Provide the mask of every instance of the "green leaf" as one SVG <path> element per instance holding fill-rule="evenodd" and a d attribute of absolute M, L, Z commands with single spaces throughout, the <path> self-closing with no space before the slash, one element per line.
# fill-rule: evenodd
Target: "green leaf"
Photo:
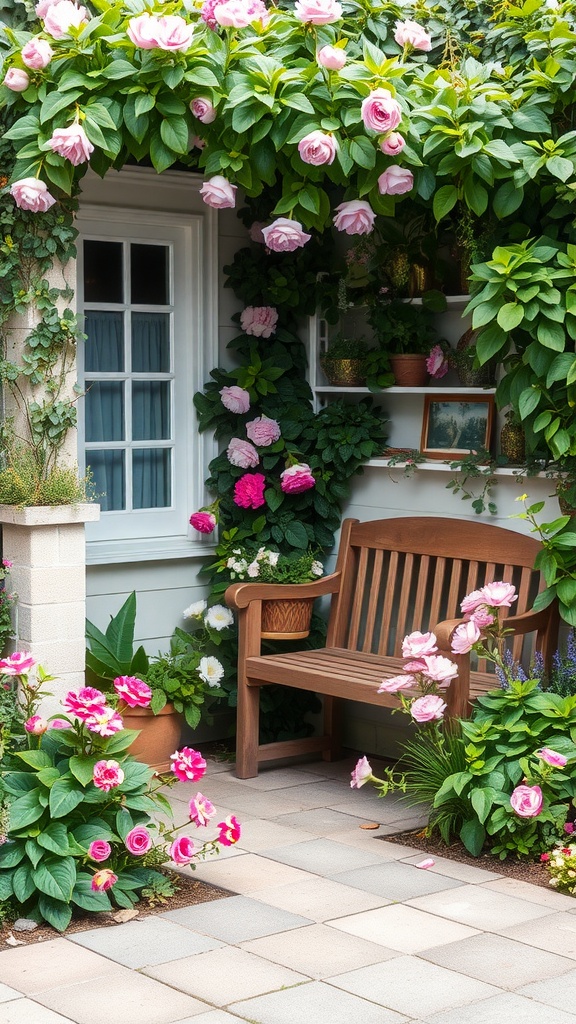
<path fill-rule="evenodd" d="M 71 91 L 67 90 L 62 92 L 55 87 L 53 91 L 49 93 L 43 102 L 40 109 L 40 123 L 43 124 L 47 121 L 52 119 L 60 110 L 69 109 L 81 95 L 81 90 L 75 90 Z"/>
<path fill-rule="evenodd" d="M 514 213 L 521 206 L 524 196 L 524 191 L 522 187 L 518 187 L 514 181 L 510 180 L 504 183 L 497 191 L 494 197 L 493 204 L 493 208 L 497 217 L 501 219 Z"/>
<path fill-rule="evenodd" d="M 42 750 L 29 750 L 21 752 L 17 752 L 16 756 L 18 757 L 32 768 L 39 769 L 53 766 L 53 760 L 47 752 Z"/>
<path fill-rule="evenodd" d="M 39 846 L 53 853 L 63 856 L 69 855 L 68 831 L 64 823 L 60 822 L 51 822 L 36 839 Z"/>
<path fill-rule="evenodd" d="M 9 899 L 13 893 L 13 881 L 14 870 L 1 872 L 0 875 L 0 903 Z"/>
<path fill-rule="evenodd" d="M 69 760 L 69 769 L 73 776 L 80 782 L 82 786 L 86 786 L 92 782 L 94 766 L 100 758 L 98 755 L 89 756 L 85 755 L 73 755 Z"/>
<path fill-rule="evenodd" d="M 153 773 L 151 768 L 145 764 L 131 760 L 127 760 L 123 765 L 124 775 L 124 781 L 118 786 L 116 791 L 122 793 L 128 792 L 148 784 L 152 777 Z"/>
<path fill-rule="evenodd" d="M 460 838 L 467 850 L 475 857 L 479 856 L 482 850 L 486 837 L 486 832 L 481 822 L 476 818 L 465 821 L 460 830 Z"/>
<path fill-rule="evenodd" d="M 116 59 L 110 64 L 99 71 L 100 76 L 107 79 L 114 80 L 129 77 L 137 78 L 138 73 L 138 69 L 127 61 L 123 59 Z"/>
<path fill-rule="evenodd" d="M 12 877 L 12 882 L 15 898 L 22 904 L 26 902 L 35 892 L 35 885 L 31 869 L 26 863 L 17 868 Z"/>
<path fill-rule="evenodd" d="M 72 895 L 71 901 L 76 905 L 85 910 L 93 912 L 108 911 L 111 909 L 111 904 L 108 896 L 106 892 L 96 892 L 91 889 L 91 882 L 92 876 L 82 871 L 78 876 Z"/>
<path fill-rule="evenodd" d="M 170 117 L 161 121 L 160 128 L 160 134 L 163 141 L 166 145 L 175 152 L 180 154 L 184 154 L 188 153 L 188 127 L 183 117 Z"/>
<path fill-rule="evenodd" d="M 498 312 L 497 319 L 498 324 L 506 331 L 512 331 L 524 320 L 524 311 L 523 306 L 519 303 L 511 302 L 503 305 Z"/>
<path fill-rule="evenodd" d="M 37 788 L 13 801 L 10 806 L 9 830 L 13 832 L 18 832 L 39 819 L 44 812 L 44 805 L 39 801 L 40 792 Z"/>
<path fill-rule="evenodd" d="M 135 730 L 123 729 L 108 739 L 106 745 L 106 755 L 122 753 L 129 748 L 139 734 L 141 730 Z"/>
<path fill-rule="evenodd" d="M 571 160 L 558 156 L 552 155 L 546 162 L 546 168 L 550 174 L 564 182 L 565 182 L 571 177 L 574 172 L 574 167 Z"/>
<path fill-rule="evenodd" d="M 565 347 L 565 333 L 561 324 L 541 319 L 537 327 L 537 336 L 540 343 L 546 347 L 556 351 L 562 352 Z"/>
<path fill-rule="evenodd" d="M 197 728 L 201 717 L 201 711 L 196 705 L 187 705 L 184 710 L 184 716 L 187 723 L 192 729 Z"/>
<path fill-rule="evenodd" d="M 62 900 L 67 904 L 70 900 L 76 880 L 76 863 L 73 857 L 49 857 L 42 860 L 37 867 L 32 869 L 34 882 L 37 888 L 41 892 L 58 900 Z"/>
<path fill-rule="evenodd" d="M 294 548 L 301 549 L 307 549 L 309 543 L 309 539 L 304 526 L 300 521 L 293 521 L 286 526 L 285 533 L 285 541 Z"/>
<path fill-rule="evenodd" d="M 134 826 L 134 821 L 131 814 L 126 809 L 120 809 L 116 815 L 116 830 L 123 842 L 128 833 Z"/>
<path fill-rule="evenodd" d="M 64 932 L 70 922 L 72 915 L 72 908 L 62 901 L 43 894 L 40 896 L 38 906 L 40 912 L 45 921 L 60 932 Z"/>
<path fill-rule="evenodd" d="M 44 855 L 44 849 L 39 844 L 36 838 L 31 838 L 26 841 L 25 847 L 26 855 L 34 867 L 36 867 Z"/>
<path fill-rule="evenodd" d="M 2 781 L 3 789 L 8 793 L 18 796 L 20 796 L 27 792 L 37 789 L 37 777 L 33 773 L 25 772 L 10 772 L 4 775 Z"/>
<path fill-rule="evenodd" d="M 24 844 L 21 842 L 8 840 L 4 844 L 0 845 L 0 871 L 17 866 L 23 858 L 25 854 Z"/>
<path fill-rule="evenodd" d="M 71 830 L 71 834 L 78 843 L 86 849 L 88 848 L 91 842 L 100 839 L 104 839 L 109 842 L 115 838 L 115 834 L 107 823 L 100 819 L 92 819 L 91 821 L 75 826 Z"/>
<path fill-rule="evenodd" d="M 531 387 L 522 391 L 518 399 L 518 406 L 520 418 L 524 419 L 536 409 L 541 399 L 541 391 Z"/>
<path fill-rule="evenodd" d="M 433 210 L 436 221 L 438 222 L 452 210 L 458 200 L 458 191 L 455 185 L 444 185 L 435 193 L 433 201 Z"/>
<path fill-rule="evenodd" d="M 482 825 L 490 813 L 494 802 L 495 791 L 488 787 L 484 788 L 473 788 L 470 795 L 471 803 Z"/>
<path fill-rule="evenodd" d="M 50 813 L 52 818 L 57 818 L 65 816 L 83 801 L 85 793 L 78 785 L 75 779 L 64 776 L 57 782 L 52 787 L 50 791 Z"/>

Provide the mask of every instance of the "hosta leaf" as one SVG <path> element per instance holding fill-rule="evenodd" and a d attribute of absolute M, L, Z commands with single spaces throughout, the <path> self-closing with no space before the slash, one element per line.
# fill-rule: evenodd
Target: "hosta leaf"
<path fill-rule="evenodd" d="M 39 899 L 38 907 L 44 919 L 58 931 L 63 932 L 69 925 L 72 915 L 72 908 L 64 902 L 60 900 L 48 897 L 47 895 L 41 895 Z"/>
<path fill-rule="evenodd" d="M 54 783 L 50 791 L 50 813 L 53 818 L 63 817 L 67 814 L 82 802 L 85 795 L 83 790 L 79 786 L 75 779 L 66 777 L 62 777 L 58 782 Z"/>
<path fill-rule="evenodd" d="M 76 863 L 72 857 L 47 857 L 41 861 L 37 867 L 32 869 L 34 882 L 37 888 L 43 893 L 57 900 L 62 900 L 67 903 L 70 901 L 72 893 L 76 880 Z"/>

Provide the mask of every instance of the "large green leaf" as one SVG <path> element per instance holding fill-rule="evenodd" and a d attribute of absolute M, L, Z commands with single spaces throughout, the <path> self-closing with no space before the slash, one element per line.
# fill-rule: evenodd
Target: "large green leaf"
<path fill-rule="evenodd" d="M 76 882 L 76 863 L 73 857 L 54 857 L 44 858 L 36 868 L 32 868 L 34 883 L 39 891 L 58 900 L 62 900 L 67 903 L 70 901 L 73 889 Z"/>
<path fill-rule="evenodd" d="M 16 796 L 20 796 L 27 792 L 37 789 L 37 780 L 35 774 L 28 772 L 8 772 L 3 776 L 2 783 L 3 788 L 6 792 Z"/>
<path fill-rule="evenodd" d="M 9 830 L 13 832 L 18 832 L 39 819 L 44 812 L 44 807 L 39 798 L 40 794 L 39 789 L 35 789 L 13 801 L 10 806 Z"/>
<path fill-rule="evenodd" d="M 84 792 L 75 779 L 64 776 L 57 782 L 52 787 L 50 791 L 50 813 L 53 818 L 63 817 L 71 811 L 83 801 L 84 797 Z"/>
<path fill-rule="evenodd" d="M 458 200 L 458 191 L 455 185 L 444 185 L 435 193 L 433 201 L 433 210 L 436 220 L 439 221 L 449 213 L 453 208 Z"/>
<path fill-rule="evenodd" d="M 93 779 L 93 773 L 95 765 L 99 759 L 99 755 L 74 755 L 69 760 L 69 769 L 73 776 L 84 786 L 88 785 Z"/>
<path fill-rule="evenodd" d="M 13 895 L 13 876 L 16 869 L 13 869 L 0 872 L 0 902 L 7 900 Z"/>
<path fill-rule="evenodd" d="M 63 822 L 52 821 L 37 838 L 38 844 L 45 849 L 61 856 L 65 856 L 69 854 L 68 830 Z"/>
<path fill-rule="evenodd" d="M 71 831 L 73 838 L 82 846 L 87 849 L 92 841 L 102 839 L 109 841 L 113 840 L 117 837 L 111 827 L 102 819 L 92 819 L 91 821 L 75 826 Z"/>
<path fill-rule="evenodd" d="M 87 873 L 81 872 L 78 876 L 72 895 L 72 902 L 84 910 L 97 912 L 111 910 L 111 905 L 110 900 L 105 892 L 96 892 L 91 889 L 91 884 L 92 876 Z"/>
<path fill-rule="evenodd" d="M 35 769 L 40 769 L 46 767 L 51 767 L 53 763 L 52 759 L 47 752 L 40 750 L 28 750 L 21 752 L 17 752 L 17 756 L 23 761 L 31 767 Z"/>
<path fill-rule="evenodd" d="M 15 871 L 12 878 L 12 883 L 15 897 L 22 904 L 26 902 L 34 893 L 36 888 L 33 876 L 33 868 L 28 864 L 21 864 Z"/>
<path fill-rule="evenodd" d="M 14 867 L 20 863 L 25 854 L 25 850 L 24 843 L 19 841 L 12 841 L 8 840 L 4 844 L 0 845 L 0 870 L 3 870 Z"/>
<path fill-rule="evenodd" d="M 134 740 L 139 734 L 140 730 L 135 730 L 123 729 L 108 739 L 106 747 L 106 755 L 117 754 L 127 750 Z"/>
<path fill-rule="evenodd" d="M 72 908 L 65 902 L 55 899 L 43 894 L 40 896 L 38 906 L 43 918 L 58 931 L 64 932 L 70 922 L 72 915 Z"/>
<path fill-rule="evenodd" d="M 486 837 L 486 833 L 484 827 L 478 819 L 474 818 L 467 821 L 461 827 L 459 835 L 466 849 L 475 857 L 479 856 L 482 850 Z"/>

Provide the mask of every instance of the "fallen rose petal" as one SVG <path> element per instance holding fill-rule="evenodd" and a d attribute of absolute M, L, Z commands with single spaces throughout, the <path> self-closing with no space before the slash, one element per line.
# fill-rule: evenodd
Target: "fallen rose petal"
<path fill-rule="evenodd" d="M 423 869 L 429 869 L 435 865 L 435 860 L 432 858 L 426 858 L 415 865 L 416 868 Z"/>

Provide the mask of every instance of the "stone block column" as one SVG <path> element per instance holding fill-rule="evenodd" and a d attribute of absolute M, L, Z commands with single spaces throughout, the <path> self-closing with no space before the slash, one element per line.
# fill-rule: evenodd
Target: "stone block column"
<path fill-rule="evenodd" d="M 0 504 L 0 521 L 2 525 L 3 557 L 14 564 L 10 572 L 10 590 L 17 595 L 15 610 L 15 649 L 31 653 L 47 672 L 57 678 L 46 687 L 54 694 L 43 704 L 43 713 L 50 714 L 60 710 L 59 699 L 70 689 L 84 685 L 86 596 L 85 523 L 99 519 L 99 505 L 79 504 L 74 506 L 32 507 L 19 508 Z"/>

